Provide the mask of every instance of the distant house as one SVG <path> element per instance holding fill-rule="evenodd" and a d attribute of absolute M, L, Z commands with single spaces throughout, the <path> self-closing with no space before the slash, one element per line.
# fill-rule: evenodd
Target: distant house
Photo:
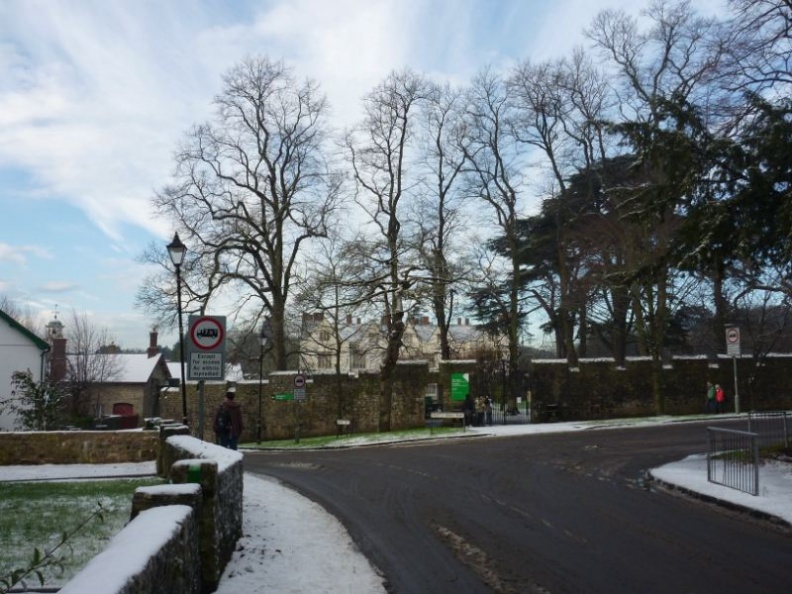
<path fill-rule="evenodd" d="M 303 331 L 300 343 L 301 362 L 306 368 L 316 372 L 335 371 L 336 357 L 338 353 L 341 373 L 378 370 L 386 343 L 384 326 L 377 322 L 360 320 L 348 316 L 344 321 L 334 324 L 321 313 L 312 314 L 306 313 L 303 317 Z M 404 330 L 400 361 L 423 360 L 435 369 L 441 360 L 440 330 L 437 326 L 429 322 L 429 317 L 412 317 Z M 479 353 L 485 350 L 503 350 L 506 344 L 506 338 L 494 339 L 466 319 L 458 318 L 456 323 L 449 326 L 449 343 L 451 359 L 475 359 Z"/>
<path fill-rule="evenodd" d="M 120 353 L 97 355 L 101 357 L 116 357 L 118 371 L 109 379 L 91 388 L 92 401 L 96 403 L 98 417 L 108 416 L 137 417 L 136 425 L 140 423 L 143 418 L 159 416 L 159 395 L 161 390 L 168 385 L 171 376 L 164 358 L 160 353 L 154 355 Z"/>
<path fill-rule="evenodd" d="M 0 309 L 0 403 L 12 398 L 12 387 L 11 382 L 13 373 L 17 371 L 30 371 L 35 381 L 41 381 L 47 373 L 47 355 L 50 350 L 50 345 L 23 326 L 6 313 Z M 15 429 L 16 416 L 2 407 L 0 411 L 0 430 L 6 431 Z"/>
<path fill-rule="evenodd" d="M 82 376 L 87 383 L 87 396 L 85 402 L 88 407 L 83 413 L 92 417 L 125 417 L 119 427 L 139 426 L 143 418 L 159 416 L 159 392 L 169 384 L 171 376 L 164 358 L 157 348 L 157 331 L 150 332 L 150 345 L 145 353 L 120 353 L 115 345 L 104 346 L 100 352 L 87 355 L 78 355 L 69 351 L 67 342 L 59 328 L 49 332 L 54 341 L 51 361 L 51 376 L 56 381 L 76 381 L 74 376 Z M 90 365 L 91 372 L 78 371 L 83 365 Z M 92 359 L 88 363 L 79 361 L 81 357 Z"/>

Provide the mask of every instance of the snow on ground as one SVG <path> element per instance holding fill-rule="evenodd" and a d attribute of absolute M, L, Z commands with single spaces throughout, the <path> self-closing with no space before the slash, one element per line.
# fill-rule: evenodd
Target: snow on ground
<path fill-rule="evenodd" d="M 247 474 L 245 480 L 243 537 L 223 576 L 218 592 L 224 594 L 243 592 L 251 594 L 276 592 L 283 594 L 310 592 L 322 593 L 361 592 L 369 594 L 384 594 L 383 578 L 357 548 L 340 522 L 318 505 L 275 480 Z M 653 470 L 652 475 L 663 482 L 700 494 L 775 516 L 792 524 L 792 468 L 787 464 L 763 464 L 760 469 L 760 495 L 752 496 L 727 487 L 707 482 L 706 457 L 701 453 Z M 0 480 L 22 480 L 117 475 L 154 474 L 154 466 L 152 462 L 142 464 L 0 467 Z M 605 429 L 609 427 L 646 426 L 673 422 L 680 419 L 661 417 L 650 419 L 609 422 L 581 422 L 468 428 L 465 433 L 480 438 L 553 432 Z M 353 442 L 339 441 L 346 447 L 371 444 L 371 438 L 360 437 Z M 434 434 L 435 439 L 449 438 L 448 434 Z"/>
<path fill-rule="evenodd" d="M 238 544 L 238 549 L 223 574 L 217 594 L 257 593 L 300 594 L 305 592 L 335 594 L 344 592 L 374 594 L 387 592 L 383 586 L 383 578 L 356 546 L 340 522 L 317 504 L 284 486 L 274 479 L 269 480 L 247 474 L 244 481 L 245 497 L 243 537 Z"/>
<path fill-rule="evenodd" d="M 136 463 L 92 464 L 58 465 L 49 464 L 26 466 L 0 466 L 0 481 L 28 481 L 32 480 L 85 479 L 112 477 L 127 477 L 148 476 L 156 474 L 156 461 Z"/>
<path fill-rule="evenodd" d="M 759 467 L 759 494 L 755 496 L 721 485 L 707 482 L 707 465 L 706 454 L 691 455 L 680 461 L 669 464 L 650 471 L 653 477 L 665 483 L 686 489 L 698 494 L 727 502 L 774 516 L 792 525 L 792 464 L 770 462 Z"/>

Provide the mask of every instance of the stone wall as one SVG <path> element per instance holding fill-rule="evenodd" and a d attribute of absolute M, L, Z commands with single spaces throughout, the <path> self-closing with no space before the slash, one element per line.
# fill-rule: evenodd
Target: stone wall
<path fill-rule="evenodd" d="M 305 401 L 275 400 L 276 395 L 293 393 L 295 371 L 271 373 L 261 384 L 262 435 L 264 439 L 289 439 L 298 434 L 303 437 L 334 434 L 337 428 L 336 419 L 346 419 L 352 422 L 350 430 L 356 432 L 376 432 L 379 428 L 379 413 L 382 391 L 379 375 L 375 373 L 361 373 L 356 376 L 328 374 L 315 374 L 308 377 Z M 437 372 L 430 372 L 426 363 L 401 363 L 397 368 L 390 427 L 398 429 L 422 426 L 424 422 L 424 397 L 428 385 L 439 381 Z M 244 427 L 241 442 L 256 441 L 258 432 L 259 382 L 246 380 L 235 384 L 236 400 L 242 406 Z M 223 382 L 206 382 L 204 388 L 203 438 L 209 441 L 215 440 L 212 426 L 215 412 L 223 400 L 227 384 Z M 162 418 L 182 419 L 181 389 L 171 388 L 164 392 L 160 400 Z M 198 427 L 198 394 L 197 383 L 187 383 L 188 416 L 191 426 Z"/>
<path fill-rule="evenodd" d="M 200 594 L 199 526 L 194 508 L 182 504 L 150 509 L 139 514 L 116 535 L 102 552 L 91 560 L 84 569 L 59 590 L 61 594 L 149 594 L 157 592 L 173 594 Z"/>
<path fill-rule="evenodd" d="M 160 428 L 161 443 L 157 469 L 165 469 L 172 484 L 139 488 L 133 499 L 132 521 L 111 541 L 110 546 L 64 586 L 60 592 L 102 594 L 150 594 L 154 592 L 173 594 L 207 594 L 214 591 L 242 533 L 243 487 L 242 454 L 185 435 L 189 428 L 179 425 L 168 425 Z"/>
<path fill-rule="evenodd" d="M 581 360 L 576 368 L 572 369 L 562 360 L 537 360 L 532 363 L 526 388 L 530 390 L 535 412 L 540 412 L 544 404 L 559 405 L 563 410 L 563 417 L 569 420 L 650 416 L 655 414 L 652 387 L 652 361 L 647 358 L 629 358 L 623 367 L 618 367 L 610 359 Z M 664 365 L 660 375 L 666 414 L 677 415 L 697 414 L 705 411 L 706 382 L 719 383 L 726 391 L 726 410 L 734 411 L 734 374 L 735 360 L 724 356 L 713 360 L 703 357 L 676 357 Z M 784 410 L 792 408 L 792 386 L 788 380 L 792 370 L 792 356 L 770 356 L 758 363 L 749 357 L 736 358 L 736 362 L 741 411 L 756 410 Z"/>
<path fill-rule="evenodd" d="M 0 432 L 0 465 L 73 464 L 99 464 L 129 462 L 142 462 L 156 460 L 159 447 L 157 431 L 66 431 L 64 432 Z"/>
<path fill-rule="evenodd" d="M 337 430 L 336 419 L 351 420 L 350 432 L 378 432 L 382 389 L 378 373 L 361 373 L 356 375 L 314 374 L 308 376 L 305 401 L 275 400 L 276 395 L 293 393 L 294 371 L 272 373 L 262 382 L 247 380 L 234 385 L 237 400 L 242 406 L 245 427 L 241 442 L 257 441 L 258 430 L 259 388 L 261 392 L 262 439 L 266 440 L 334 434 Z M 539 413 L 545 405 L 557 406 L 569 420 L 643 416 L 655 414 L 651 382 L 651 359 L 631 357 L 621 369 L 610 359 L 581 360 L 574 370 L 563 360 L 534 360 L 524 369 L 518 384 L 513 386 L 514 396 L 532 400 L 536 421 L 548 420 Z M 424 362 L 402 362 L 397 367 L 391 421 L 392 429 L 419 427 L 424 425 L 424 399 L 429 385 L 437 384 L 440 404 L 446 411 L 461 405 L 450 402 L 450 378 L 452 373 L 469 373 L 472 396 L 483 390 L 491 390 L 494 397 L 499 398 L 503 383 L 502 372 L 495 368 L 495 376 L 485 377 L 474 361 L 450 361 L 441 363 L 439 372 L 431 371 Z M 731 358 L 679 357 L 664 366 L 661 378 L 667 414 L 677 415 L 701 413 L 706 382 L 720 383 L 726 390 L 728 410 L 734 409 L 733 362 Z M 759 365 L 749 357 L 737 358 L 741 410 L 771 410 L 792 408 L 792 387 L 787 379 L 792 373 L 792 356 L 765 357 Z M 224 381 L 205 384 L 203 438 L 214 440 L 212 425 L 215 411 L 223 399 L 227 385 Z M 170 388 L 161 399 L 162 417 L 181 419 L 181 392 Z M 191 426 L 197 427 L 197 385 L 191 382 L 187 387 L 188 412 Z"/>
<path fill-rule="evenodd" d="M 242 536 L 243 506 L 243 457 L 241 453 L 207 443 L 186 435 L 166 437 L 162 450 L 165 454 L 165 467 L 170 469 L 170 480 L 174 485 L 197 481 L 201 486 L 202 500 L 199 515 L 201 542 L 201 562 L 203 591 L 214 591 L 224 568 L 231 558 L 237 541 Z M 197 465 L 197 472 L 192 477 L 191 472 Z"/>

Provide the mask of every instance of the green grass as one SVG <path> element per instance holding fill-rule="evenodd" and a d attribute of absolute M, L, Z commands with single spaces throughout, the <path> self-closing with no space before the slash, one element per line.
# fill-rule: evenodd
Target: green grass
<path fill-rule="evenodd" d="M 464 434 L 462 427 L 436 427 L 431 430 L 427 428 L 421 428 L 379 433 L 365 433 L 310 437 L 301 437 L 298 444 L 294 438 L 279 440 L 266 440 L 259 444 L 252 442 L 240 444 L 239 448 L 250 449 L 308 449 L 345 447 L 355 445 L 376 444 L 423 439 L 441 435 L 445 436 L 459 434 Z"/>
<path fill-rule="evenodd" d="M 64 532 L 70 532 L 95 511 L 101 501 L 103 522 L 95 517 L 76 533 L 56 555 L 63 558 L 63 572 L 51 567 L 43 572 L 46 585 L 61 585 L 67 581 L 106 546 L 107 542 L 129 521 L 132 497 L 136 487 L 164 483 L 160 478 L 152 478 L 120 479 L 104 481 L 47 482 L 0 482 L 0 577 L 27 565 L 33 555 L 34 549 L 39 549 L 42 553 L 54 546 Z M 26 583 L 37 586 L 39 581 L 34 577 Z"/>

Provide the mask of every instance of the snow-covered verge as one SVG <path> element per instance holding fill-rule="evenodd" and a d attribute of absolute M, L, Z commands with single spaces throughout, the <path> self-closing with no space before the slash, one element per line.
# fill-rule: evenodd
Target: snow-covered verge
<path fill-rule="evenodd" d="M 84 569 L 60 590 L 60 594 L 94 594 L 122 592 L 130 594 L 146 594 L 153 591 L 182 592 L 186 593 L 199 591 L 200 569 L 197 532 L 198 526 L 193 509 L 180 504 L 146 510 L 141 513 L 113 538 L 104 551 L 92 559 Z"/>
<path fill-rule="evenodd" d="M 359 550 L 342 524 L 319 505 L 285 486 L 276 480 L 246 473 L 244 481 L 245 496 L 243 534 L 234 555 L 224 571 L 217 594 L 301 594 L 307 592 L 318 594 L 354 593 L 385 594 L 384 578 Z"/>
<path fill-rule="evenodd" d="M 135 497 L 135 501 L 144 503 L 144 510 L 113 539 L 110 547 L 91 562 L 66 585 L 69 592 L 90 592 L 94 594 L 146 594 L 153 591 L 165 591 L 175 594 L 185 594 L 215 588 L 242 532 L 243 484 L 242 455 L 185 435 L 167 437 L 162 446 L 161 459 L 166 462 L 172 482 L 185 483 L 190 481 L 190 470 L 195 468 L 197 472 L 193 477 L 201 486 L 200 513 L 188 506 L 173 504 L 180 494 L 184 484 L 167 485 L 147 490 L 145 498 Z M 132 563 L 124 563 L 118 579 L 106 580 L 106 573 L 129 555 Z M 151 539 L 145 537 L 153 522 L 159 526 Z M 156 512 L 152 521 L 150 512 Z"/>

